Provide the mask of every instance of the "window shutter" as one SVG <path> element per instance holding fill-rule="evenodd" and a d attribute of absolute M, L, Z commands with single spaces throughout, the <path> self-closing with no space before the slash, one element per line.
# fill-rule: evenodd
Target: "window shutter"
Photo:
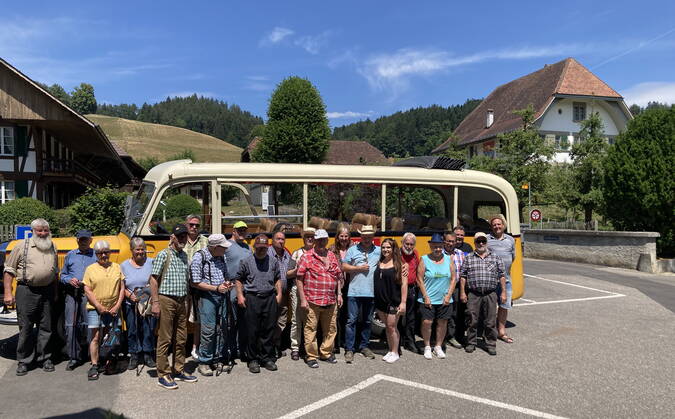
<path fill-rule="evenodd" d="M 28 195 L 28 181 L 26 180 L 18 180 L 16 181 L 15 182 L 15 187 L 16 197 L 19 198 L 27 197 Z"/>
<path fill-rule="evenodd" d="M 14 128 L 15 136 L 15 154 L 18 156 L 27 156 L 29 143 L 27 136 L 27 127 L 23 126 L 19 126 Z"/>

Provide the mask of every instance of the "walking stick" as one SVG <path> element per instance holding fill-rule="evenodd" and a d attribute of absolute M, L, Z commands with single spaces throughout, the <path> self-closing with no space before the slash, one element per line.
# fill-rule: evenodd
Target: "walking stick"
<path fill-rule="evenodd" d="M 69 356 L 73 356 L 78 357 L 79 353 L 79 345 L 78 326 L 77 322 L 78 316 L 80 310 L 80 306 L 79 289 L 75 289 L 73 293 L 74 305 L 74 310 L 72 322 L 72 334 L 69 351 Z"/>
<path fill-rule="evenodd" d="M 133 305 L 133 310 L 136 317 L 136 326 L 137 336 L 143 329 L 143 325 L 144 317 L 138 312 L 137 305 L 136 301 Z M 138 362 L 136 369 L 136 377 L 140 376 L 145 366 L 145 362 Z M 140 297 L 141 291 L 137 295 L 137 302 Z"/>

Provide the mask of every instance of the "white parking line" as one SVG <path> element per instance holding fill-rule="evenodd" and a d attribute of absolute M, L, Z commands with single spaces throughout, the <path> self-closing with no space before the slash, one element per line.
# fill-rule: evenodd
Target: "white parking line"
<path fill-rule="evenodd" d="M 554 283 L 589 290 L 606 294 L 609 295 L 590 297 L 558 300 L 546 301 L 535 301 L 522 298 L 519 300 L 525 301 L 525 303 L 517 304 L 514 306 L 519 307 L 534 305 L 552 304 L 576 302 L 597 300 L 624 297 L 626 295 L 618 293 L 585 286 L 562 281 L 555 280 L 533 275 L 524 274 L 524 276 L 531 278 Z"/>
<path fill-rule="evenodd" d="M 419 389 L 425 390 L 490 406 L 509 410 L 539 418 L 558 419 L 565 419 L 564 417 L 493 400 L 457 392 L 428 385 L 385 375 L 377 374 L 347 389 L 280 417 L 279 419 L 292 419 L 301 417 L 344 398 L 380 381 L 387 381 Z"/>

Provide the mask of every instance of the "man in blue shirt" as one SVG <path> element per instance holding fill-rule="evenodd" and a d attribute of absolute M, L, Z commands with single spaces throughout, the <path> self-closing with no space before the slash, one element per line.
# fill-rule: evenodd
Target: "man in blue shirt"
<path fill-rule="evenodd" d="M 79 333 L 87 333 L 81 329 L 84 324 L 86 328 L 87 310 L 87 300 L 82 282 L 86 268 L 97 260 L 93 250 L 90 246 L 92 241 L 92 233 L 87 230 L 79 230 L 76 234 L 78 248 L 70 251 L 66 255 L 60 276 L 60 280 L 65 289 L 65 325 L 67 348 L 69 360 L 65 370 L 72 371 L 87 357 L 83 353 L 84 348 L 79 344 L 83 336 Z"/>
<path fill-rule="evenodd" d="M 370 338 L 374 299 L 374 272 L 379 262 L 380 256 L 380 247 L 373 245 L 375 231 L 374 227 L 366 224 L 360 232 L 361 240 L 357 245 L 349 248 L 342 263 L 342 268 L 344 272 L 352 275 L 348 290 L 348 317 L 345 334 L 345 359 L 346 363 L 352 363 L 356 346 L 356 330 L 358 325 L 361 331 L 358 350 L 367 358 L 374 359 L 375 355 L 368 346 Z"/>

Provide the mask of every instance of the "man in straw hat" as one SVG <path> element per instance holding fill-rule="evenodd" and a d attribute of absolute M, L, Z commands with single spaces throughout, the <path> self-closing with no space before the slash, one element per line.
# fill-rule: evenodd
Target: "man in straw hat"
<path fill-rule="evenodd" d="M 368 346 L 370 337 L 374 303 L 374 272 L 380 258 L 380 247 L 373 244 L 375 229 L 372 225 L 365 225 L 359 232 L 362 240 L 355 246 L 349 248 L 342 263 L 343 271 L 352 275 L 348 290 L 348 318 L 345 335 L 345 362 L 353 363 L 354 353 L 357 349 L 356 343 L 356 333 L 357 327 L 361 330 L 358 350 L 365 358 L 374 359 L 375 355 Z"/>

